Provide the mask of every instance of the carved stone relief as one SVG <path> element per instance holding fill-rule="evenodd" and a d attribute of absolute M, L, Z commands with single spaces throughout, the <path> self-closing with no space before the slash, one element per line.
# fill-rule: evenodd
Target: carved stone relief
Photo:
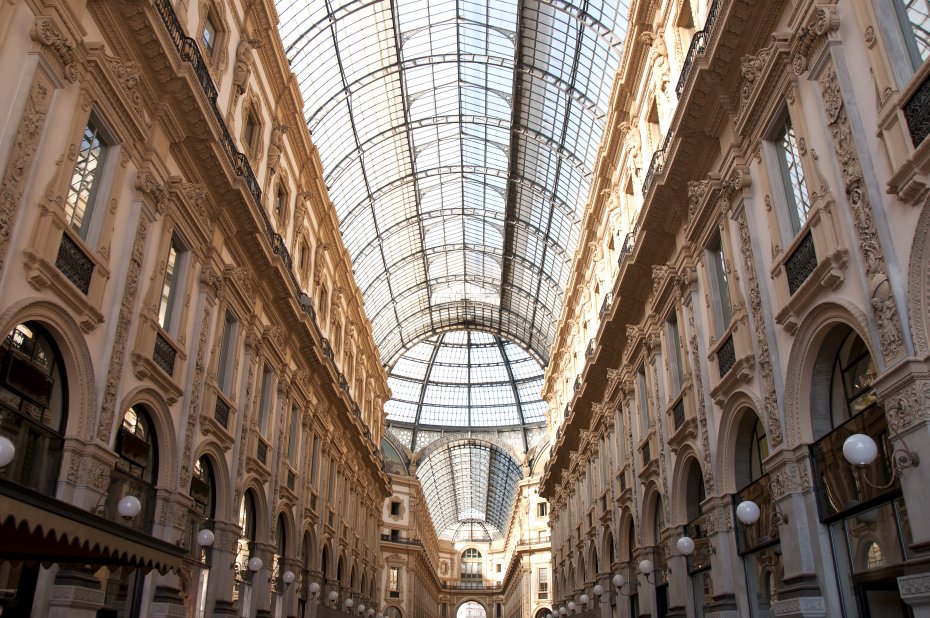
<path fill-rule="evenodd" d="M 6 169 L 0 182 L 0 271 L 2 271 L 8 246 L 16 218 L 17 210 L 23 198 L 24 185 L 34 158 L 37 144 L 44 125 L 54 87 L 50 79 L 41 71 L 37 71 L 12 146 Z"/>
<path fill-rule="evenodd" d="M 858 245 L 871 287 L 873 309 L 886 362 L 894 359 L 903 353 L 901 325 L 896 304 L 890 293 L 883 253 L 872 214 L 872 207 L 868 194 L 857 150 L 853 138 L 845 104 L 834 67 L 830 66 L 819 82 L 827 115 L 828 125 L 842 173 L 846 194 L 858 240 Z"/>

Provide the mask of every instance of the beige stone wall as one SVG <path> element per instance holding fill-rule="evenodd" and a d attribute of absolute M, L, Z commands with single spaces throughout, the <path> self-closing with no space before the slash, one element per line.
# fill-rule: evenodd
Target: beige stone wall
<path fill-rule="evenodd" d="M 617 595 L 609 579 L 617 572 L 632 580 L 641 614 L 657 615 L 661 588 L 673 615 L 694 615 L 699 580 L 675 547 L 695 513 L 697 478 L 705 484 L 699 557 L 713 578 L 712 593 L 705 599 L 707 615 L 747 615 L 761 597 L 779 615 L 841 615 L 852 601 L 841 554 L 836 556 L 814 494 L 820 482 L 808 445 L 823 436 L 843 437 L 822 420 L 833 400 L 828 383 L 838 338 L 859 336 L 876 367 L 866 375 L 879 410 L 873 431 L 886 427 L 893 448 L 922 455 L 927 449 L 926 403 L 926 269 L 928 141 L 913 136 L 927 98 L 929 62 L 910 61 L 904 51 L 904 36 L 892 2 L 632 2 L 629 34 L 613 95 L 608 137 L 604 144 L 545 384 L 554 453 L 539 492 L 552 503 L 552 547 L 556 599 L 562 605 L 601 584 L 606 590 L 599 616 L 630 616 L 630 599 Z M 765 437 L 767 490 L 756 499 L 771 505 L 759 525 L 778 543 L 778 553 L 739 555 L 733 505 L 749 478 L 745 420 L 758 417 Z M 908 510 L 925 508 L 924 467 L 902 469 L 899 481 Z M 804 180 L 793 184 L 780 160 L 779 140 L 790 117 L 794 138 L 795 170 Z M 772 595 L 759 594 L 749 561 L 771 561 Z M 801 186 L 808 206 L 805 219 L 792 228 L 790 188 Z M 926 525 L 912 517 L 905 526 L 917 552 L 927 537 Z M 637 574 L 636 565 L 646 557 L 659 564 L 658 583 Z M 884 576 L 893 588 L 900 573 L 890 559 Z M 901 598 L 920 607 L 914 586 Z M 840 456 L 837 474 L 854 474 Z"/>
<path fill-rule="evenodd" d="M 275 31 L 273 4 L 219 1 L 169 3 L 161 0 L 136 2 L 45 3 L 9 2 L 0 7 L 0 70 L 5 86 L 0 94 L 0 327 L 5 335 L 19 323 L 33 322 L 48 332 L 59 349 L 67 379 L 67 420 L 56 498 L 90 510 L 105 502 L 123 414 L 134 405 L 146 409 L 157 444 L 158 471 L 152 535 L 172 543 L 188 543 L 191 532 L 191 479 L 194 463 L 206 456 L 215 476 L 215 538 L 205 607 L 245 597 L 235 577 L 242 498 L 249 491 L 256 506 L 256 554 L 266 568 L 252 579 L 251 616 L 261 609 L 296 616 L 311 580 L 361 601 L 379 596 L 381 505 L 389 484 L 379 457 L 387 384 L 322 178 L 321 165 L 302 118 L 302 104 Z M 92 213 L 80 232 L 71 225 L 69 193 L 88 121 L 98 127 L 107 149 L 95 184 Z M 151 604 L 158 586 L 179 590 L 190 614 L 201 570 L 195 565 L 180 576 L 148 575 L 142 604 Z M 169 320 L 161 315 L 171 246 L 179 255 Z M 39 575 L 38 609 L 47 611 L 56 567 Z M 287 568 L 299 579 L 285 590 L 275 578 Z M 208 19 L 217 33 L 211 49 L 200 36 Z M 283 522 L 287 552 L 278 567 L 279 522 Z M 227 318 L 231 325 L 227 356 L 222 359 Z"/>

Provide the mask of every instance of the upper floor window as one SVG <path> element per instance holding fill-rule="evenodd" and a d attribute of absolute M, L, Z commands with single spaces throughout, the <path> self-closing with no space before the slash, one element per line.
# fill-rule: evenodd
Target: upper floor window
<path fill-rule="evenodd" d="M 225 315 L 224 325 L 220 349 L 220 355 L 217 373 L 218 386 L 225 394 L 230 395 L 229 391 L 233 381 L 232 377 L 234 362 L 238 330 L 238 323 L 233 315 L 228 310 Z"/>
<path fill-rule="evenodd" d="M 707 246 L 708 266 L 708 272 L 710 283 L 715 331 L 719 338 L 728 328 L 731 318 L 731 308 L 725 258 L 722 242 L 718 233 Z"/>
<path fill-rule="evenodd" d="M 804 171 L 802 166 L 801 155 L 791 117 L 787 116 L 779 131 L 775 144 L 781 176 L 781 183 L 784 190 L 792 235 L 797 235 L 806 222 L 810 206 L 810 198 L 806 185 Z"/>
<path fill-rule="evenodd" d="M 180 305 L 181 289 L 183 282 L 183 274 L 187 256 L 187 249 L 175 234 L 171 240 L 167 257 L 158 314 L 159 323 L 163 329 L 170 332 L 174 330 Z"/>
<path fill-rule="evenodd" d="M 320 437 L 314 434 L 312 444 L 311 463 L 310 478 L 313 487 L 318 489 L 319 485 L 320 453 Z"/>
<path fill-rule="evenodd" d="M 251 151 L 255 151 L 257 146 L 258 138 L 260 130 L 258 118 L 255 111 L 249 106 L 245 114 L 245 120 L 243 132 L 243 137 L 246 148 Z"/>
<path fill-rule="evenodd" d="M 258 419 L 258 425 L 261 435 L 267 435 L 269 420 L 271 415 L 270 411 L 271 405 L 273 386 L 273 372 L 269 366 L 265 365 L 262 376 L 262 380 L 260 389 Z"/>
<path fill-rule="evenodd" d="M 217 37 L 217 30 L 213 20 L 212 15 L 208 15 L 204 23 L 202 35 L 202 41 L 208 52 L 212 53 L 216 43 Z"/>
<path fill-rule="evenodd" d="M 650 416 L 648 390 L 645 368 L 641 367 L 637 374 L 637 387 L 639 399 L 640 419 L 640 440 L 648 434 L 650 426 Z"/>
<path fill-rule="evenodd" d="M 684 383 L 684 371 L 683 360 L 681 352 L 681 341 L 678 321 L 674 310 L 670 315 L 666 324 L 668 344 L 668 360 L 670 376 L 673 388 L 671 394 L 676 395 L 681 389 Z"/>
<path fill-rule="evenodd" d="M 541 518 L 547 516 L 548 512 L 548 503 L 545 501 L 540 501 L 537 505 L 537 516 Z"/>
<path fill-rule="evenodd" d="M 548 567 L 539 567 L 538 574 L 538 599 L 548 599 L 549 578 Z"/>
<path fill-rule="evenodd" d="M 390 567 L 388 577 L 388 591 L 393 594 L 390 595 L 396 597 L 400 589 L 399 574 L 399 567 Z"/>
<path fill-rule="evenodd" d="M 300 428 L 300 408 L 294 403 L 291 410 L 291 419 L 289 432 L 287 453 L 289 462 L 293 465 L 296 465 L 297 451 Z"/>
<path fill-rule="evenodd" d="M 396 517 L 401 515 L 401 501 L 391 501 L 390 506 L 390 512 L 391 516 L 395 516 Z"/>
<path fill-rule="evenodd" d="M 275 198 L 274 211 L 275 216 L 279 221 L 283 221 L 287 213 L 287 193 L 284 187 L 280 183 L 277 189 Z"/>
<path fill-rule="evenodd" d="M 912 63 L 915 68 L 919 66 L 930 57 L 930 0 L 893 0 L 904 37 L 905 44 Z"/>
<path fill-rule="evenodd" d="M 461 568 L 461 579 L 482 579 L 482 555 L 476 548 L 469 548 L 464 551 L 462 555 Z"/>
<path fill-rule="evenodd" d="M 91 116 L 84 130 L 78 155 L 75 164 L 65 206 L 65 214 L 68 225 L 83 239 L 87 239 L 88 232 L 100 191 L 102 172 L 109 148 L 106 138 L 102 135 L 97 121 Z"/>

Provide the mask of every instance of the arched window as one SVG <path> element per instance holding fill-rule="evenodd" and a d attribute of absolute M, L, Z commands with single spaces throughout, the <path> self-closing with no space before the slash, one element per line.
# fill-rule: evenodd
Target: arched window
<path fill-rule="evenodd" d="M 287 553 L 287 539 L 286 522 L 283 514 L 279 514 L 277 524 L 277 554 L 276 559 L 278 560 L 281 571 L 283 573 L 283 568 Z"/>
<path fill-rule="evenodd" d="M 213 469 L 208 457 L 204 455 L 195 462 L 191 481 L 190 494 L 194 501 L 193 509 L 206 520 L 213 520 L 215 516 L 215 485 Z"/>
<path fill-rule="evenodd" d="M 385 618 L 402 618 L 403 615 L 400 609 L 394 606 L 390 606 L 385 610 L 384 614 Z"/>
<path fill-rule="evenodd" d="M 256 507 L 253 492 L 250 488 L 243 495 L 239 507 L 238 523 L 240 527 L 240 536 L 238 540 L 236 562 L 238 568 L 237 577 L 241 579 L 247 572 L 248 562 L 254 550 L 254 545 L 257 538 L 256 521 Z"/>
<path fill-rule="evenodd" d="M 108 495 L 108 517 L 141 531 L 149 533 L 153 524 L 156 495 L 155 483 L 158 477 L 158 453 L 157 440 L 148 410 L 142 405 L 135 405 L 125 411 L 115 440 L 115 450 L 118 456 L 111 478 L 111 483 Z M 138 498 L 143 506 L 139 515 L 127 521 L 118 515 L 116 507 L 120 499 L 129 494 Z"/>
<path fill-rule="evenodd" d="M 322 550 L 320 567 L 324 580 L 329 577 L 329 554 L 328 547 L 324 546 L 323 550 Z"/>
<path fill-rule="evenodd" d="M 692 459 L 689 465 L 686 481 L 686 517 L 689 522 L 693 521 L 702 515 L 703 509 L 702 504 L 706 497 L 704 481 L 700 465 L 698 464 L 697 460 Z"/>
<path fill-rule="evenodd" d="M 831 422 L 834 429 L 853 416 L 865 410 L 877 401 L 872 385 L 876 372 L 875 366 L 869 351 L 861 338 L 851 329 L 839 347 L 834 362 L 831 389 Z"/>
<path fill-rule="evenodd" d="M 664 512 L 661 497 L 657 497 L 654 509 L 652 525 L 653 544 L 657 546 L 660 544 L 661 533 L 665 526 Z"/>
<path fill-rule="evenodd" d="M 482 569 L 482 555 L 476 548 L 469 548 L 464 551 L 462 555 L 461 566 L 461 579 L 475 579 L 479 580 L 483 578 Z"/>
<path fill-rule="evenodd" d="M 880 568 L 886 565 L 883 552 L 879 544 L 875 542 L 869 544 L 866 556 L 866 568 L 871 569 Z"/>
<path fill-rule="evenodd" d="M 0 434 L 11 440 L 15 447 L 15 459 L 0 472 L 1 476 L 51 496 L 55 493 L 63 447 L 63 435 L 67 420 L 67 392 L 65 376 L 60 356 L 51 336 L 38 323 L 28 322 L 18 325 L 8 333 L 0 347 Z"/>
<path fill-rule="evenodd" d="M 742 489 L 763 477 L 765 473 L 764 461 L 768 456 L 768 446 L 765 428 L 758 416 L 754 411 L 747 409 L 742 416 L 737 433 L 734 470 L 736 487 Z"/>
<path fill-rule="evenodd" d="M 760 419 L 756 417 L 752 432 L 749 446 L 750 450 L 749 462 L 750 478 L 751 482 L 756 480 L 765 474 L 764 461 L 768 456 L 768 449 L 767 438 L 765 430 Z"/>
<path fill-rule="evenodd" d="M 204 547 L 202 552 L 196 536 L 203 529 L 213 529 L 213 522 L 215 518 L 215 484 L 213 470 L 208 457 L 204 455 L 197 459 L 194 464 L 190 486 L 190 495 L 193 501 L 190 513 L 188 548 L 195 560 L 200 560 L 202 556 L 209 567 L 212 560 L 212 547 Z M 200 595 L 205 594 L 206 579 L 202 579 L 203 590 Z"/>

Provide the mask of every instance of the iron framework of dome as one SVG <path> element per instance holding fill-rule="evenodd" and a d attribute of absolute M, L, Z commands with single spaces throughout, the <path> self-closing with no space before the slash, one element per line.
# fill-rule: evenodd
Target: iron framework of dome
<path fill-rule="evenodd" d="M 606 122 L 610 95 L 626 31 L 627 0 L 276 0 L 282 40 L 304 99 L 307 123 L 322 160 L 325 178 L 376 341 L 396 399 L 387 406 L 391 432 L 416 452 L 451 431 L 464 434 L 491 433 L 514 453 L 527 452 L 543 433 L 544 406 L 538 400 L 540 365 L 547 364 Z M 497 518 L 491 523 L 501 530 L 513 501 L 497 491 L 508 477 L 443 474 L 429 485 L 418 470 L 439 532 L 456 522 L 487 521 L 463 511 L 452 513 L 438 497 L 466 493 Z M 446 345 L 451 349 L 498 353 L 503 362 L 436 362 Z M 483 378 L 476 370 L 493 369 L 497 375 Z M 420 354 L 428 349 L 437 353 L 431 362 Z M 449 377 L 467 366 L 467 377 Z M 478 446 L 468 452 L 480 460 Z M 464 335 L 465 345 L 451 343 Z"/>
<path fill-rule="evenodd" d="M 304 98 L 307 123 L 322 159 L 325 177 L 383 361 L 388 366 L 423 337 L 451 328 L 468 328 L 497 333 L 529 350 L 545 364 L 553 339 L 607 115 L 612 84 L 626 30 L 627 3 L 598 0 L 277 0 L 281 37 Z"/>
<path fill-rule="evenodd" d="M 510 441 L 515 452 L 525 452 L 534 444 L 536 435 L 531 429 L 544 425 L 546 405 L 540 396 L 543 374 L 543 368 L 519 346 L 494 335 L 472 331 L 452 331 L 428 338 L 415 346 L 402 356 L 394 366 L 388 380 L 393 397 L 385 406 L 389 427 L 396 438 L 413 451 L 419 450 L 444 433 L 467 431 L 497 431 L 506 436 L 520 437 Z"/>

